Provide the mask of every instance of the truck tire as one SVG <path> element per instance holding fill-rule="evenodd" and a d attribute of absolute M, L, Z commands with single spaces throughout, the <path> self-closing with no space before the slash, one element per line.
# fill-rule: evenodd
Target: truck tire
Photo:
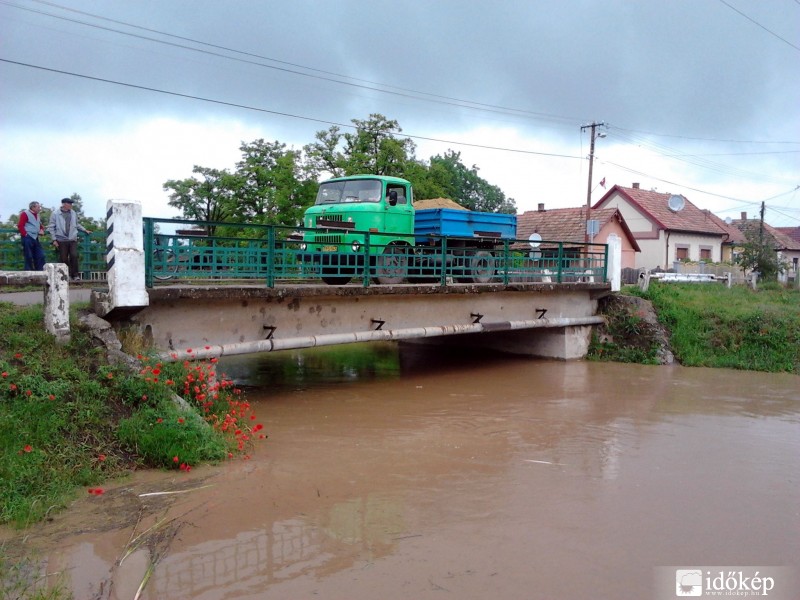
<path fill-rule="evenodd" d="M 402 283 L 407 275 L 408 262 L 407 247 L 398 245 L 389 245 L 384 250 L 382 254 L 377 257 L 376 262 L 376 279 L 378 283 L 391 285 Z"/>
<path fill-rule="evenodd" d="M 490 252 L 485 250 L 478 250 L 470 259 L 470 273 L 472 282 L 481 284 L 490 283 L 495 277 L 496 271 L 494 255 Z"/>
<path fill-rule="evenodd" d="M 352 279 L 351 275 L 341 275 L 336 268 L 332 269 L 323 269 L 321 277 L 322 281 L 329 285 L 345 285 Z"/>

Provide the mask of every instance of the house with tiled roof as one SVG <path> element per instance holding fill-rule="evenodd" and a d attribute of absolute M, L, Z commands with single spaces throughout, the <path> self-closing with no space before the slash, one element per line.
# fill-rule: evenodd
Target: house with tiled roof
<path fill-rule="evenodd" d="M 778 228 L 773 227 L 759 219 L 747 219 L 747 212 L 741 212 L 741 218 L 732 221 L 732 225 L 738 229 L 747 237 L 751 239 L 763 239 L 764 243 L 772 247 L 776 252 L 779 264 L 785 265 L 786 269 L 778 276 L 783 282 L 789 279 L 796 280 L 797 274 L 800 267 L 800 242 Z"/>
<path fill-rule="evenodd" d="M 545 210 L 544 204 L 540 203 L 537 211 L 527 211 L 517 216 L 517 239 L 529 239 L 532 234 L 538 233 L 542 240 L 554 240 L 581 243 L 585 242 L 586 220 L 586 207 L 554 209 Z M 635 254 L 640 251 L 638 244 L 619 210 L 612 208 L 591 211 L 591 219 L 598 221 L 598 229 L 590 241 L 599 244 L 607 244 L 610 236 L 615 235 L 620 239 L 622 251 L 621 268 L 633 268 L 635 264 Z"/>
<path fill-rule="evenodd" d="M 776 230 L 792 239 L 800 244 L 800 227 L 775 227 Z"/>
<path fill-rule="evenodd" d="M 666 269 L 672 268 L 675 262 L 684 260 L 718 262 L 723 260 L 723 244 L 730 241 L 732 232 L 721 226 L 722 221 L 707 211 L 701 210 L 683 196 L 640 189 L 638 182 L 631 187 L 614 186 L 594 205 L 593 210 L 615 208 L 619 210 L 641 249 L 636 255 L 636 267 L 647 269 L 661 268 Z"/>

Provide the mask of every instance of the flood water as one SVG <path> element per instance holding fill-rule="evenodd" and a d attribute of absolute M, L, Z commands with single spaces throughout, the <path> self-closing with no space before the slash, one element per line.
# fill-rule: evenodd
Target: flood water
<path fill-rule="evenodd" d="M 145 473 L 111 486 L 103 496 L 84 498 L 16 542 L 47 560 L 47 571 L 68 573 L 76 598 L 132 598 L 149 564 L 156 565 L 141 597 L 151 599 L 437 599 L 640 598 L 675 597 L 656 589 L 655 572 L 662 567 L 688 565 L 768 565 L 797 567 L 800 554 L 800 378 L 791 375 L 582 362 L 557 362 L 420 347 L 373 344 L 227 360 L 222 369 L 244 384 L 270 439 L 258 444 L 248 459 L 181 473 Z M 163 490 L 186 493 L 139 496 Z M 126 547 L 139 549 L 122 560 Z"/>

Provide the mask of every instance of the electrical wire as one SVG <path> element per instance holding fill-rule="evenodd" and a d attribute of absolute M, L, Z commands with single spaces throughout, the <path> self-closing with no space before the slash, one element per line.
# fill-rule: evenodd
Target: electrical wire
<path fill-rule="evenodd" d="M 0 61 L 19 66 L 105 83 L 178 97 L 242 109 L 341 127 L 356 129 L 355 125 L 326 120 L 322 119 L 262 108 L 231 102 L 161 89 L 82 74 L 7 59 L 0 57 Z M 585 160 L 584 157 L 561 154 L 477 144 L 409 134 L 398 131 L 391 132 L 395 136 L 462 146 L 541 156 L 571 159 Z"/>

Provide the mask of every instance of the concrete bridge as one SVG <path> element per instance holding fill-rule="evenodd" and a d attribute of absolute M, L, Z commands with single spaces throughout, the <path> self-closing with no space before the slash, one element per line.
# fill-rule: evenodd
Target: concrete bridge
<path fill-rule="evenodd" d="M 146 249 L 152 240 L 142 239 L 153 226 L 143 227 L 139 204 L 109 201 L 108 291 L 94 291 L 92 303 L 97 314 L 135 333 L 164 360 L 178 360 L 381 340 L 422 340 L 480 346 L 509 352 L 564 359 L 582 358 L 587 352 L 592 326 L 604 321 L 597 314 L 597 300 L 613 289 L 605 277 L 572 277 L 573 281 L 558 283 L 549 276 L 517 283 L 463 284 L 418 284 L 363 286 L 356 283 L 338 286 L 283 283 L 272 284 L 194 285 L 174 282 L 162 287 L 145 288 Z"/>
<path fill-rule="evenodd" d="M 341 286 L 298 285 L 269 288 L 262 286 L 171 286 L 149 290 L 149 306 L 116 320 L 117 325 L 135 329 L 147 345 L 159 351 L 162 360 L 178 360 L 359 342 L 387 340 L 432 340 L 484 347 L 514 353 L 563 359 L 581 358 L 586 355 L 592 326 L 604 322 L 596 313 L 598 298 L 610 292 L 610 285 L 597 283 L 571 283 L 567 284 L 481 285 L 466 284 L 443 287 L 430 285 L 375 286 L 366 288 L 357 285 Z M 98 294 L 97 301 L 102 305 L 102 294 Z"/>
<path fill-rule="evenodd" d="M 139 203 L 108 201 L 108 290 L 94 290 L 91 304 L 98 315 L 140 337 L 142 343 L 168 361 L 381 340 L 423 340 L 485 347 L 509 352 L 564 359 L 582 358 L 587 352 L 592 326 L 604 322 L 597 314 L 598 299 L 619 286 L 619 260 L 612 266 L 602 263 L 598 271 L 573 271 L 570 277 L 551 277 L 551 271 L 529 272 L 522 282 L 511 282 L 507 275 L 502 283 L 476 284 L 459 283 L 433 284 L 375 285 L 367 287 L 356 283 L 337 286 L 275 282 L 270 278 L 260 284 L 218 281 L 211 285 L 192 285 L 180 282 L 160 287 L 145 286 L 154 278 L 145 271 L 154 267 L 149 249 L 154 248 L 154 224 L 144 226 Z M 278 256 L 275 247 L 269 247 L 268 256 Z M 613 263 L 614 252 L 602 252 Z M 601 277 L 576 275 L 601 272 Z"/>

